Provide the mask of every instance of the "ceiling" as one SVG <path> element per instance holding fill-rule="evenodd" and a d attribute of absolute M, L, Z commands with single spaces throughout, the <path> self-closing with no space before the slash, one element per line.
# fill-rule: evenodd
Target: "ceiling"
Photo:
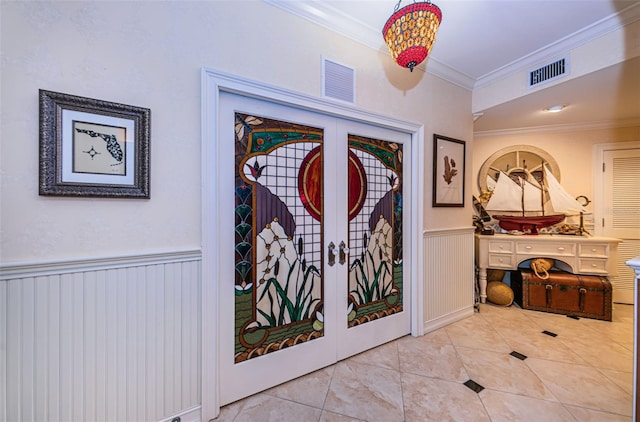
<path fill-rule="evenodd" d="M 471 90 L 481 87 L 515 72 L 536 65 L 554 53 L 564 52 L 640 19 L 640 0 L 433 0 L 442 11 L 443 19 L 433 48 L 427 60 L 427 68 L 430 73 L 433 67 L 441 76 Z M 640 119 L 640 55 L 621 63 L 612 63 L 601 69 L 531 93 L 501 104 L 472 111 L 483 115 L 474 122 L 474 132 L 481 132 L 538 128 L 547 126 L 592 124 L 596 122 L 629 121 Z M 378 0 L 264 0 L 269 3 L 318 23 L 376 49 L 386 48 L 382 39 L 381 30 L 396 5 L 396 1 Z M 566 109 L 560 113 L 544 113 L 542 109 L 556 104 L 566 104 Z M 404 0 L 399 7 L 410 4 L 413 0 Z"/>

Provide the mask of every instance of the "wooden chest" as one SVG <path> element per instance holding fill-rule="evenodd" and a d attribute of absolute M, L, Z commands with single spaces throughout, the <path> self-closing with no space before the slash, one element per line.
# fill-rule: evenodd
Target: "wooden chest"
<path fill-rule="evenodd" d="M 530 270 L 511 271 L 511 286 L 514 292 L 514 301 L 520 305 L 523 309 L 527 309 L 597 319 L 611 321 L 612 303 L 612 289 L 609 280 L 603 276 L 582 275 L 563 272 L 550 272 L 547 280 L 538 277 Z"/>

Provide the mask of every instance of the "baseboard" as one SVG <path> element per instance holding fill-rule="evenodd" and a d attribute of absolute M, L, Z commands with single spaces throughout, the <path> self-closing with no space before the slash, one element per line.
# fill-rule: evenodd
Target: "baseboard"
<path fill-rule="evenodd" d="M 429 321 L 424 321 L 424 332 L 427 333 L 438 329 L 450 324 L 471 316 L 474 314 L 474 309 L 473 305 L 458 310 L 447 314 Z"/>
<path fill-rule="evenodd" d="M 201 422 L 201 406 L 198 405 L 189 409 L 184 410 L 169 417 L 164 419 L 159 420 L 158 422 L 171 422 L 176 421 L 176 417 L 181 422 Z"/>

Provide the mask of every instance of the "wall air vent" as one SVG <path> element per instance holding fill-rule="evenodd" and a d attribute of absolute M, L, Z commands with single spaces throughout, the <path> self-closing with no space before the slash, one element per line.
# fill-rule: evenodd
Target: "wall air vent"
<path fill-rule="evenodd" d="M 558 60 L 538 68 L 529 72 L 528 77 L 528 87 L 531 88 L 539 85 L 565 76 L 569 74 L 569 61 L 567 57 L 565 57 Z"/>
<path fill-rule="evenodd" d="M 354 69 L 325 58 L 322 59 L 322 92 L 324 97 L 328 97 L 351 103 L 355 103 L 355 71 Z"/>

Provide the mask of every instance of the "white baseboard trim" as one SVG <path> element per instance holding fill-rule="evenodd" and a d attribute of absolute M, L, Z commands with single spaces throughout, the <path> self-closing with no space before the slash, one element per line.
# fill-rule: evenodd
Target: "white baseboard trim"
<path fill-rule="evenodd" d="M 180 422 L 201 422 L 201 406 L 199 405 L 193 407 L 189 409 L 186 409 L 167 418 L 159 420 L 158 422 L 172 422 L 176 418 L 180 418 Z"/>
<path fill-rule="evenodd" d="M 0 263 L 0 280 L 70 273 L 118 268 L 152 265 L 170 263 L 202 260 L 202 253 L 200 249 L 184 250 L 153 252 L 131 255 L 120 255 L 82 258 L 72 257 L 65 259 L 7 263 Z"/>
<path fill-rule="evenodd" d="M 429 321 L 424 321 L 424 330 L 425 334 L 429 332 L 434 331 L 445 326 L 463 319 L 474 315 L 474 307 L 472 305 L 447 314 Z"/>

